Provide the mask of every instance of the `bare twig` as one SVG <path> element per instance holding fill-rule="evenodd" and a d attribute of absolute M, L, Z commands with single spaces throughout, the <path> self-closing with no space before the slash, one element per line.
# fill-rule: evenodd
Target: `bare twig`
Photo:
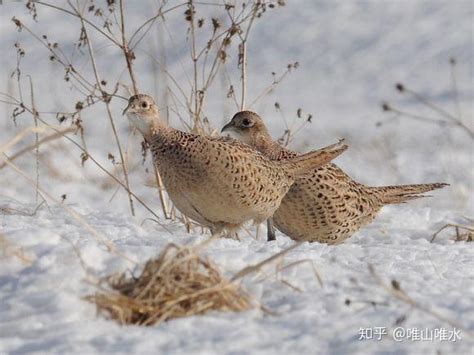
<path fill-rule="evenodd" d="M 245 106 L 246 93 L 247 77 L 247 43 L 250 32 L 251 29 L 261 4 L 260 2 L 253 3 L 250 19 L 246 31 L 243 37 L 239 32 L 239 36 L 241 39 L 240 49 L 239 52 L 241 68 L 241 97 L 240 110 L 244 110 Z"/>
<path fill-rule="evenodd" d="M 103 97 L 103 101 L 105 105 L 113 133 L 117 146 L 119 153 L 121 161 L 121 165 L 124 176 L 125 182 L 127 189 L 131 213 L 134 217 L 135 213 L 132 196 L 130 192 L 130 188 L 128 176 L 127 165 L 124 156 L 119 137 L 118 136 L 110 106 L 110 99 L 107 94 L 102 88 L 102 81 L 100 78 L 95 60 L 94 53 L 90 38 L 86 29 L 83 15 L 68 1 L 69 5 L 73 8 L 81 22 L 84 33 L 85 34 L 90 57 L 95 78 L 96 78 L 96 84 L 102 93 Z"/>
<path fill-rule="evenodd" d="M 43 132 L 47 130 L 45 127 L 30 127 L 23 130 L 17 134 L 9 141 L 2 146 L 0 146 L 0 153 L 4 153 L 19 142 L 20 141 L 27 135 L 30 133 L 36 133 Z"/>
<path fill-rule="evenodd" d="M 454 58 L 450 58 L 450 68 L 452 87 L 455 100 L 455 105 L 457 112 L 457 116 L 461 121 L 462 119 L 462 115 L 460 102 L 459 97 L 459 93 L 457 85 L 456 74 L 455 70 L 456 68 L 456 59 Z"/>
<path fill-rule="evenodd" d="M 33 82 L 31 76 L 28 76 L 29 81 L 30 85 L 31 107 L 33 112 L 32 115 L 34 123 L 34 125 L 37 129 L 38 125 L 38 112 L 36 108 L 35 100 L 34 95 Z M 38 188 L 39 186 L 39 137 L 38 132 L 35 132 L 35 158 L 36 162 L 35 166 L 36 172 L 36 184 Z M 35 195 L 36 199 L 36 203 L 38 203 L 39 195 L 38 189 L 36 189 L 36 193 Z"/>
<path fill-rule="evenodd" d="M 119 41 L 105 32 L 105 31 L 97 26 L 92 22 L 85 18 L 84 17 L 83 21 L 92 27 L 99 33 L 115 44 L 120 47 L 121 45 Z M 78 17 L 77 13 L 68 10 L 59 6 L 45 2 L 41 1 L 37 1 L 35 0 L 35 3 L 43 6 L 52 8 L 56 10 L 60 11 L 73 16 Z"/>
<path fill-rule="evenodd" d="M 68 128 L 52 134 L 36 141 L 35 143 L 28 146 L 20 150 L 13 155 L 9 157 L 10 161 L 12 162 L 24 154 L 32 150 L 35 150 L 41 145 L 48 142 L 53 141 L 59 138 L 68 133 L 74 132 L 76 130 L 73 126 Z M 0 169 L 4 168 L 7 164 L 3 162 L 4 163 L 0 163 Z M 34 135 L 38 135 L 39 131 L 42 131 L 37 129 Z M 37 126 L 34 128 L 38 128 Z"/>
<path fill-rule="evenodd" d="M 189 0 L 188 5 L 188 18 L 190 19 L 191 39 L 191 56 L 193 64 L 193 77 L 194 83 L 193 87 L 194 109 L 194 125 L 193 130 L 199 131 L 200 127 L 199 101 L 200 92 L 198 88 L 198 71 L 197 64 L 198 58 L 196 54 L 196 48 L 195 15 L 195 10 L 193 0 Z"/>
<path fill-rule="evenodd" d="M 256 271 L 260 269 L 265 265 L 272 262 L 273 261 L 279 259 L 290 251 L 296 248 L 305 242 L 299 241 L 301 242 L 295 242 L 294 244 L 278 253 L 273 255 L 268 258 L 254 265 L 251 265 L 244 268 L 235 274 L 231 279 L 231 281 L 235 281 L 242 278 L 248 274 Z"/>
<path fill-rule="evenodd" d="M 374 265 L 369 264 L 369 271 L 373 278 L 375 279 L 376 283 L 389 293 L 390 295 L 403 302 L 411 306 L 416 309 L 428 314 L 439 320 L 448 324 L 456 328 L 463 329 L 467 332 L 473 334 L 469 331 L 458 322 L 442 314 L 423 305 L 416 301 L 407 294 L 401 287 L 397 280 L 393 280 L 389 287 L 382 279 L 373 266 Z"/>
<path fill-rule="evenodd" d="M 406 117 L 429 123 L 433 123 L 444 126 L 447 125 L 456 127 L 464 131 L 472 139 L 474 139 L 474 132 L 473 128 L 466 125 L 462 119 L 456 80 L 454 69 L 455 63 L 455 59 L 451 58 L 450 61 L 451 75 L 451 79 L 458 116 L 452 114 L 441 107 L 435 104 L 425 97 L 412 89 L 408 88 L 403 83 L 398 83 L 394 86 L 399 93 L 411 95 L 417 101 L 443 118 L 441 119 L 426 117 L 403 111 L 394 107 L 386 102 L 382 103 L 382 109 L 386 112 L 393 112 L 398 115 L 395 117 Z M 377 125 L 381 125 L 380 121 Z"/>
<path fill-rule="evenodd" d="M 123 50 L 124 56 L 126 60 L 127 66 L 128 71 L 132 82 L 134 95 L 139 93 L 134 73 L 132 66 L 132 60 L 134 59 L 134 55 L 132 51 L 130 51 L 126 38 L 125 33 L 125 21 L 123 5 L 123 0 L 119 0 L 120 8 L 121 30 L 122 45 L 121 49 Z"/>
<path fill-rule="evenodd" d="M 123 257 L 127 260 L 132 262 L 135 264 L 137 263 L 129 257 L 118 250 L 114 243 L 105 236 L 99 232 L 86 222 L 84 218 L 73 209 L 65 204 L 63 204 L 43 189 L 35 184 L 34 180 L 33 180 L 23 171 L 16 165 L 12 162 L 4 155 L 6 159 L 5 162 L 14 170 L 21 176 L 26 179 L 29 183 L 40 191 L 44 195 L 54 202 L 69 213 L 73 218 L 87 230 L 89 231 L 94 238 L 106 247 L 108 251 Z"/>
<path fill-rule="evenodd" d="M 165 189 L 159 172 L 155 164 L 153 164 L 153 167 L 158 190 L 159 194 L 160 201 L 162 208 L 162 210 L 164 214 L 166 219 L 170 219 L 168 206 L 165 194 Z"/>
<path fill-rule="evenodd" d="M 17 257 L 23 264 L 27 265 L 31 265 L 35 259 L 35 256 L 29 256 L 24 252 L 23 248 L 15 246 L 8 240 L 4 234 L 0 233 L 0 248 L 1 256 L 7 256 L 5 257 L 13 256 Z"/>
<path fill-rule="evenodd" d="M 249 108 L 252 108 L 256 103 L 275 89 L 285 78 L 291 71 L 291 68 L 286 67 L 288 68 L 278 77 L 273 79 L 272 83 L 261 91 L 249 105 Z"/>
<path fill-rule="evenodd" d="M 458 224 L 448 223 L 443 226 L 434 233 L 430 242 L 433 243 L 434 241 L 440 233 L 444 230 L 448 228 L 455 228 L 457 234 L 456 236 L 456 240 L 461 240 L 460 236 L 459 235 L 459 229 L 464 230 L 465 230 L 470 233 L 474 233 L 474 226 L 469 226 Z"/>

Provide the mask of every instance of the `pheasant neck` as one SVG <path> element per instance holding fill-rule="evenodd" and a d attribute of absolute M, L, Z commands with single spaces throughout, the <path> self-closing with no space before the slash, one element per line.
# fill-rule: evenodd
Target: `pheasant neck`
<path fill-rule="evenodd" d="M 167 123 L 159 119 L 158 120 L 154 120 L 153 123 L 148 132 L 144 133 L 144 136 L 147 141 L 151 140 L 154 137 L 159 136 L 164 138 L 169 136 L 176 130 L 171 127 L 167 125 Z"/>
<path fill-rule="evenodd" d="M 255 137 L 254 136 L 254 140 L 251 145 L 257 149 L 259 151 L 271 159 L 276 159 L 274 158 L 278 155 L 282 148 L 277 142 L 273 141 L 271 137 L 267 134 L 260 134 Z"/>

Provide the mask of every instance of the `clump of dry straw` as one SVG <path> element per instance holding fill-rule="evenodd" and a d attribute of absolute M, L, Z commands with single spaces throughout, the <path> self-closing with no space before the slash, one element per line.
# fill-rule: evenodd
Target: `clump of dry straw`
<path fill-rule="evenodd" d="M 244 311 L 253 307 L 250 297 L 234 282 L 223 277 L 217 266 L 207 258 L 201 256 L 195 248 L 180 246 L 170 243 L 158 257 L 150 260 L 146 263 L 142 272 L 138 277 L 125 273 L 113 275 L 104 279 L 106 286 L 94 295 L 85 298 L 96 304 L 99 312 L 104 312 L 111 318 L 122 324 L 152 325 L 176 318 L 204 314 L 210 311 Z"/>

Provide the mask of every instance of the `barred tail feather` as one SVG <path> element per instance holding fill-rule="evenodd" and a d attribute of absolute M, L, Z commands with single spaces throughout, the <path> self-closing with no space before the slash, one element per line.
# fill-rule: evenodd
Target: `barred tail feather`
<path fill-rule="evenodd" d="M 289 174 L 296 178 L 303 176 L 320 167 L 328 163 L 344 152 L 348 147 L 341 139 L 338 143 L 304 154 L 279 162 Z"/>
<path fill-rule="evenodd" d="M 450 185 L 445 183 L 432 183 L 430 184 L 423 184 L 403 185 L 393 186 L 373 187 L 374 191 L 379 197 L 384 205 L 387 204 L 395 204 L 404 203 L 411 200 L 429 196 L 423 194 L 433 190 L 442 188 Z"/>

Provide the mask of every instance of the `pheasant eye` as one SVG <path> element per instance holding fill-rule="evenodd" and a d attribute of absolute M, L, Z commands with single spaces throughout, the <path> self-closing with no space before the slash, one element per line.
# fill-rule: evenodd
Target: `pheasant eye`
<path fill-rule="evenodd" d="M 147 108 L 148 106 L 147 101 L 146 103 L 145 101 L 141 103 L 141 107 L 143 108 Z"/>

